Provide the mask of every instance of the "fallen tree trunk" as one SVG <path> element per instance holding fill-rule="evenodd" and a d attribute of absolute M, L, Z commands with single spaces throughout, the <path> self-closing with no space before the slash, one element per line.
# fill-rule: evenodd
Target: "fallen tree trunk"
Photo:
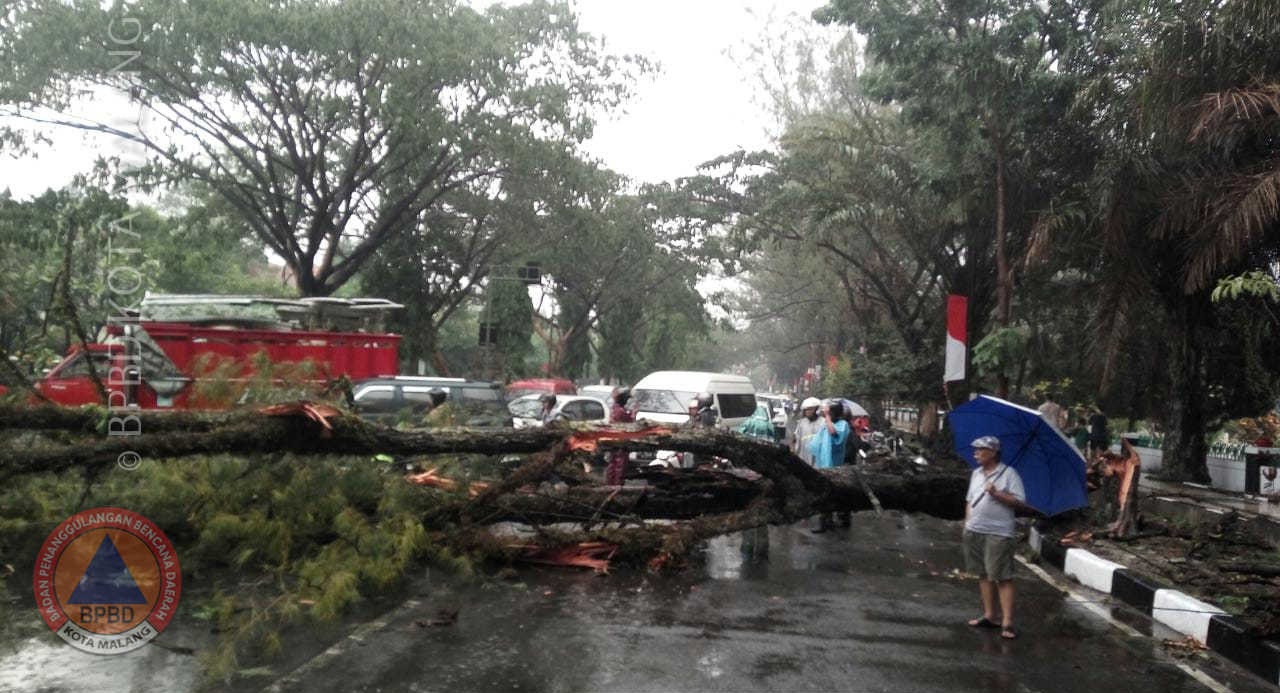
<path fill-rule="evenodd" d="M 858 510 L 870 507 L 868 498 L 854 477 L 837 469 L 820 473 L 779 446 L 724 431 L 636 425 L 610 428 L 456 429 L 398 430 L 373 424 L 335 411 L 322 423 L 292 410 L 280 415 L 245 412 L 201 414 L 190 412 L 146 412 L 138 415 L 142 434 L 134 436 L 97 435 L 69 445 L 0 446 L 0 481 L 17 475 L 83 468 L 93 471 L 113 466 L 121 454 L 132 453 L 149 460 L 170 459 L 200 454 L 250 454 L 270 453 L 416 456 L 469 453 L 494 455 L 543 453 L 575 436 L 601 430 L 629 436 L 612 440 L 607 434 L 597 442 L 602 449 L 651 450 L 664 449 L 726 459 L 771 481 L 781 502 L 779 510 L 788 518 L 805 517 L 826 508 Z M 961 509 L 963 469 L 924 476 L 868 472 L 868 481 L 886 507 L 956 518 Z M 70 410 L 53 407 L 28 409 L 0 408 L 0 429 L 15 429 L 29 419 L 39 427 L 92 432 L 103 419 L 103 410 Z M 510 482 L 527 483 L 518 475 L 489 491 L 490 496 L 510 490 Z M 715 502 L 737 504 L 741 508 L 741 488 Z M 679 511 L 666 510 L 667 516 L 679 516 Z"/>
<path fill-rule="evenodd" d="M 214 415 L 213 420 L 191 419 L 189 414 L 150 414 L 141 418 L 142 434 L 112 436 L 103 433 L 72 445 L 0 446 L 0 480 L 20 474 L 61 471 L 75 467 L 89 469 L 112 466 L 123 453 L 133 453 L 144 459 L 169 459 L 208 454 L 236 454 L 245 455 L 286 452 L 298 454 L 369 454 L 412 455 L 467 453 L 492 454 L 515 454 L 545 451 L 566 435 L 549 429 L 435 429 L 428 431 L 401 431 L 372 424 L 348 415 L 329 419 L 330 430 L 302 416 Z M 0 412 L 0 428 L 19 428 L 3 418 L 7 412 Z M 192 430 L 174 427 L 175 421 L 192 421 Z"/>
<path fill-rule="evenodd" d="M 817 471 L 779 446 L 725 431 L 675 428 L 642 423 L 615 427 L 554 427 L 530 429 L 454 429 L 398 430 L 372 424 L 329 407 L 299 403 L 249 411 L 203 414 L 189 412 L 137 413 L 140 436 L 107 435 L 103 432 L 104 410 L 27 409 L 0 408 L 0 429 L 20 429 L 25 421 L 40 429 L 80 435 L 73 443 L 0 444 L 0 482 L 25 474 L 54 473 L 78 467 L 94 474 L 110 469 L 125 453 L 156 461 L 208 454 L 381 455 L 413 458 L 441 454 L 525 455 L 525 461 L 513 471 L 465 490 L 443 491 L 423 522 L 427 527 L 483 526 L 507 520 L 539 525 L 566 523 L 581 525 L 579 540 L 613 535 L 627 525 L 636 550 L 672 554 L 710 536 L 756 526 L 792 522 L 824 511 L 869 509 L 873 503 L 852 470 Z M 863 467 L 863 478 L 884 507 L 954 519 L 961 516 L 968 473 L 962 465 L 937 471 L 897 459 Z M 573 472 L 585 456 L 617 449 L 637 451 L 662 449 L 693 453 L 701 459 L 720 458 L 733 464 L 732 471 L 688 470 L 632 470 L 632 476 L 645 476 L 649 483 L 642 487 L 608 487 Z M 670 526 L 642 528 L 643 520 L 677 520 Z"/>
<path fill-rule="evenodd" d="M 662 487 L 639 487 L 568 486 L 562 490 L 549 485 L 506 496 L 499 502 L 492 503 L 491 521 L 512 521 L 536 524 L 555 522 L 587 523 L 624 522 L 646 519 L 686 520 L 702 516 L 741 511 L 761 492 L 760 484 L 718 471 L 718 479 L 686 479 L 684 471 L 675 473 L 674 482 Z M 964 505 L 959 502 L 967 486 L 967 478 L 949 474 L 906 478 L 887 472 L 864 472 L 871 486 L 886 507 L 907 512 L 918 512 L 946 519 L 962 519 Z M 836 469 L 822 474 L 831 480 L 832 492 L 827 501 L 803 510 L 803 517 L 822 511 L 860 511 L 873 509 L 871 501 L 847 470 Z"/>
<path fill-rule="evenodd" d="M 0 404 L 0 429 L 51 430 L 107 434 L 106 423 L 110 418 L 138 417 L 143 432 L 203 431 L 229 425 L 237 421 L 250 421 L 261 416 L 254 410 L 209 411 L 113 410 L 98 406 L 68 407 L 49 404 L 33 406 Z"/>

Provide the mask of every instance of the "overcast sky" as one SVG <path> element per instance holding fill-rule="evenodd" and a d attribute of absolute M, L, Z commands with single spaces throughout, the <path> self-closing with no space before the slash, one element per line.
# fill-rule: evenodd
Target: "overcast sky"
<path fill-rule="evenodd" d="M 643 181 L 655 182 L 693 174 L 698 163 L 740 148 L 766 147 L 771 120 L 757 97 L 759 86 L 742 60 L 748 44 L 756 43 L 766 30 L 777 27 L 785 15 L 794 13 L 806 18 L 823 0 L 649 0 L 644 2 L 613 0 L 578 0 L 581 28 L 604 37 L 611 52 L 643 54 L 660 63 L 662 72 L 640 85 L 626 113 L 601 122 L 586 149 L 616 170 Z"/>
<path fill-rule="evenodd" d="M 792 12 L 806 17 L 823 0 L 576 0 L 582 28 L 605 39 L 610 53 L 639 53 L 659 63 L 662 71 L 641 83 L 625 111 L 604 116 L 586 150 L 617 171 L 641 181 L 656 182 L 693 174 L 698 163 L 741 147 L 758 148 L 768 145 L 769 116 L 755 98 L 758 86 L 740 59 L 747 45 L 758 41 L 765 29 Z M 120 142 L 61 129 L 49 132 L 57 145 L 43 150 L 38 158 L 17 159 L 0 154 L 0 190 L 6 188 L 23 198 L 67 183 L 74 174 L 87 170 L 97 155 L 121 153 Z M 114 105 L 99 102 L 95 108 L 128 109 L 119 99 Z"/>

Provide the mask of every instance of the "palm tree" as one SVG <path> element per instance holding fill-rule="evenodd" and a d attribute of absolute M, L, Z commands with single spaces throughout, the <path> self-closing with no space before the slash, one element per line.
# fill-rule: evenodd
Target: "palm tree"
<path fill-rule="evenodd" d="M 1113 368 L 1122 358 L 1120 337 L 1132 331 L 1137 306 L 1159 306 L 1167 330 L 1169 399 L 1163 413 L 1168 432 L 1163 457 L 1167 476 L 1207 482 L 1205 431 L 1227 417 L 1250 415 L 1273 399 L 1280 364 L 1264 363 L 1266 354 L 1250 354 L 1277 326 L 1237 309 L 1214 305 L 1210 292 L 1222 277 L 1275 261 L 1280 241 L 1280 66 L 1272 47 L 1280 36 L 1280 12 L 1272 3 L 1255 0 L 1140 3 L 1135 0 L 1110 2 L 1098 22 L 1111 22 L 1109 37 L 1127 33 L 1126 47 L 1095 59 L 1109 59 L 1092 76 L 1091 93 L 1106 95 L 1090 108 L 1111 155 L 1095 186 L 1095 223 L 1101 238 L 1101 273 L 1098 329 L 1105 338 L 1104 361 Z M 1225 359 L 1254 359 L 1253 383 L 1223 383 L 1226 378 L 1244 379 L 1217 366 Z"/>

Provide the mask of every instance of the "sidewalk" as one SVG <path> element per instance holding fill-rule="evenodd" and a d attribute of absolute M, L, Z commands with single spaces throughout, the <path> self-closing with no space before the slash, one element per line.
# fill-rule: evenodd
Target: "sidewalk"
<path fill-rule="evenodd" d="M 1280 548 L 1280 502 L 1268 502 L 1265 498 L 1246 494 L 1209 488 L 1202 485 L 1155 480 L 1141 477 L 1139 485 L 1142 496 L 1142 508 L 1164 515 L 1202 520 L 1209 515 L 1219 515 L 1231 511 L 1250 521 Z"/>
<path fill-rule="evenodd" d="M 1215 489 L 1196 484 L 1161 481 L 1142 476 L 1140 480 L 1140 489 L 1150 495 L 1169 497 L 1185 497 L 1200 503 L 1223 509 L 1234 510 L 1244 514 L 1263 517 L 1273 522 L 1280 523 L 1280 502 L 1270 502 L 1264 497 Z"/>

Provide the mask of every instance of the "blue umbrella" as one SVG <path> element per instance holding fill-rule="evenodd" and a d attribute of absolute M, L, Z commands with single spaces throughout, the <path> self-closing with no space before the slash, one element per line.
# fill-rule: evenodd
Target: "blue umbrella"
<path fill-rule="evenodd" d="M 1066 437 L 1042 418 L 1039 412 L 998 398 L 982 395 L 954 409 L 946 418 L 953 433 L 956 451 L 972 467 L 978 467 L 970 444 L 979 436 L 994 435 L 1001 442 L 1001 461 L 1019 472 L 1027 494 L 1027 503 L 1048 516 L 1088 505 L 1084 458 Z"/>

